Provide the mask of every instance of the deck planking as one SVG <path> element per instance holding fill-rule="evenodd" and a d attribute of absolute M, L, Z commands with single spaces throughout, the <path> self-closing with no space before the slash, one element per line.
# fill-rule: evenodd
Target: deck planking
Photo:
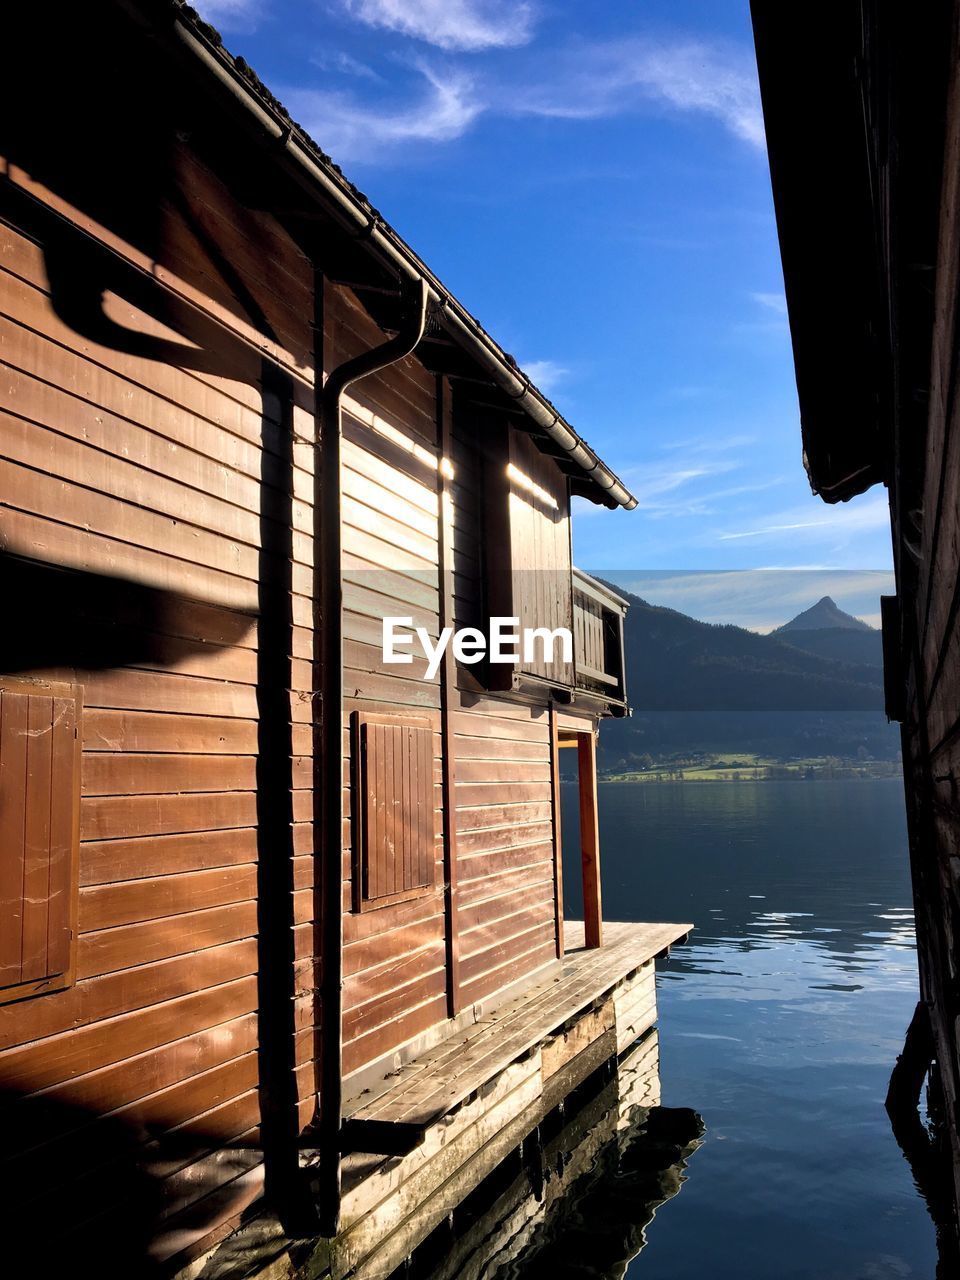
<path fill-rule="evenodd" d="M 690 923 L 605 923 L 605 943 L 601 948 L 584 949 L 582 922 L 567 923 L 566 949 L 559 976 L 532 987 L 471 1027 L 441 1042 L 345 1104 L 345 1118 L 359 1134 L 362 1125 L 397 1125 L 411 1131 L 424 1130 L 465 1101 L 499 1073 L 611 991 L 626 978 L 692 932 Z"/>

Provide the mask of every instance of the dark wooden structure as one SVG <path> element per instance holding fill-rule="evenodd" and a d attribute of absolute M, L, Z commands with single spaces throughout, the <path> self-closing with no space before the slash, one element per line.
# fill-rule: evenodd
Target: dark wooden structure
<path fill-rule="evenodd" d="M 0 91 L 0 551 L 7 615 L 0 650 L 0 1057 L 4 1204 L 26 1235 L 79 1256 L 91 1248 L 103 1276 L 194 1269 L 258 1205 L 274 1205 L 288 1234 L 336 1237 L 352 1194 L 353 1260 L 394 1218 L 363 1222 L 358 1203 L 400 1214 L 425 1179 L 457 1173 L 453 1150 L 482 1178 L 509 1117 L 515 1134 L 553 1097 L 654 1019 L 653 959 L 690 926 L 619 926 L 601 943 L 594 740 L 601 717 L 625 714 L 621 600 L 570 564 L 570 495 L 628 508 L 635 502 L 615 476 L 213 32 L 175 0 L 91 6 L 23 6 L 4 18 L 6 65 Z M 571 657 L 549 664 L 537 650 L 508 665 L 461 662 L 386 664 L 381 644 L 384 616 L 405 616 L 435 641 L 443 627 L 482 626 L 493 613 L 577 634 Z M 558 748 L 576 744 L 581 762 L 588 951 L 566 955 L 560 861 Z M 398 1068 L 431 1085 L 426 1103 L 383 1083 Z M 473 1045 L 463 1073 L 438 1070 L 456 1035 Z M 405 1188 L 452 1125 L 465 1136 Z M 384 1183 L 384 1153 L 406 1153 L 401 1174 Z"/>
<path fill-rule="evenodd" d="M 882 601 L 887 714 L 901 725 L 924 1020 L 932 1029 L 956 1204 L 960 1204 L 960 861 L 960 796 L 957 765 L 960 740 L 960 428 L 957 416 L 960 135 L 960 6 L 953 0 L 910 6 L 863 0 L 843 5 L 752 0 L 754 28 L 800 400 L 805 461 L 813 490 L 828 502 L 845 501 L 881 482 L 889 491 L 897 595 Z M 899 1078 L 926 1076 L 930 1056 L 919 1046 L 920 1061 Z M 939 1216 L 944 1233 L 954 1236 L 949 1254 L 956 1260 L 956 1225 Z"/>

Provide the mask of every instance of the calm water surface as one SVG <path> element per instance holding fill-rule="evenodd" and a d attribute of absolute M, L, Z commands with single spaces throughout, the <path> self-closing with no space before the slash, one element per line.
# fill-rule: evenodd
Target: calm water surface
<path fill-rule="evenodd" d="M 707 1124 L 703 1145 L 691 1159 L 681 1194 L 663 1207 L 648 1230 L 648 1243 L 625 1273 L 634 1280 L 734 1279 L 898 1280 L 935 1274 L 934 1231 L 889 1128 L 883 1104 L 888 1078 L 917 997 L 912 908 L 901 784 L 893 779 L 837 782 L 604 784 L 601 793 L 604 916 L 609 919 L 694 921 L 697 929 L 687 946 L 676 949 L 659 977 L 662 1102 L 698 1110 Z M 575 862 L 565 870 L 566 914 L 579 915 Z M 576 788 L 564 786 L 565 832 L 576 833 Z"/>

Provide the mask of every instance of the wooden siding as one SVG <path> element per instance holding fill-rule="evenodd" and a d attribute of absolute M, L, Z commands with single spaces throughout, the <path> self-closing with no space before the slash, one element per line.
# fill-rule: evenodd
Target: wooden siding
<path fill-rule="evenodd" d="M 960 362 L 957 298 L 960 287 L 960 60 L 951 48 L 946 144 L 940 214 L 926 434 L 915 430 L 898 436 L 897 483 L 891 502 L 898 567 L 900 631 L 893 639 L 901 649 L 902 683 L 897 693 L 903 715 L 903 745 L 922 993 L 930 1008 L 953 1165 L 955 1202 L 960 1205 L 960 1013 L 957 982 L 960 971 L 960 805 L 956 781 L 960 764 L 960 615 L 957 570 L 960 539 L 960 411 L 955 390 Z M 910 488 L 921 477 L 919 492 Z"/>
<path fill-rule="evenodd" d="M 460 668 L 458 695 L 451 714 L 452 748 L 456 761 L 457 932 L 460 970 L 459 1007 L 488 998 L 517 979 L 523 980 L 556 959 L 558 930 L 555 902 L 551 726 L 547 707 L 534 707 L 480 692 L 471 667 Z M 453 413 L 454 533 L 453 593 L 457 626 L 478 625 L 478 603 L 484 600 L 483 522 L 499 523 L 495 502 L 508 504 L 500 515 L 510 515 L 514 498 L 504 478 L 506 459 L 495 464 L 477 445 L 478 432 Z M 529 457 L 525 439 L 517 444 L 515 454 L 536 477 L 547 467 L 554 473 L 547 481 L 566 503 L 565 488 L 559 469 L 536 451 Z M 544 581 L 539 575 L 523 571 L 520 582 Z M 540 617 L 535 625 L 556 625 Z M 569 530 L 564 533 L 569 558 Z"/>
<path fill-rule="evenodd" d="M 388 666 L 382 659 L 382 618 L 406 615 L 436 640 L 439 630 L 438 471 L 437 380 L 412 357 L 386 372 L 358 382 L 344 398 L 342 483 L 345 712 L 414 717 L 432 728 L 433 807 L 431 887 L 412 900 L 368 905 L 368 911 L 353 911 L 359 896 L 352 880 L 359 832 L 353 813 L 351 735 L 345 735 L 344 802 L 344 904 L 343 1069 L 347 1075 L 390 1052 L 446 1018 L 445 935 L 439 679 L 427 680 L 422 659 L 408 666 Z M 325 295 L 325 357 L 328 369 L 384 340 L 381 332 L 348 290 L 330 286 Z"/>
<path fill-rule="evenodd" d="M 548 711 L 461 692 L 460 708 L 453 716 L 457 777 L 458 932 L 463 1005 L 481 1000 L 520 977 L 531 974 L 556 958 L 556 936 L 550 723 Z"/>
<path fill-rule="evenodd" d="M 292 791 L 296 992 L 296 1060 L 303 1122 L 313 1111 L 311 735 L 312 575 L 312 274 L 305 259 L 271 218 L 241 208 L 197 158 L 181 146 L 163 207 L 143 212 L 161 223 L 150 252 L 119 234 L 15 166 L 9 166 L 0 233 L 0 474 L 5 500 L 2 524 L 6 563 L 25 585 L 52 588 L 59 606 L 23 608 L 9 650 L 20 674 L 78 682 L 83 700 L 77 982 L 72 988 L 0 1008 L 0 1075 L 5 1083 L 10 1185 L 69 1204 L 79 1239 L 120 1213 L 148 1179 L 160 1216 L 152 1254 L 159 1261 L 181 1254 L 233 1219 L 259 1190 L 258 861 L 267 822 L 256 795 L 266 719 L 293 725 L 293 747 L 280 763 Z M 84 310 L 62 294 L 87 271 L 106 282 L 101 312 L 84 328 Z M 283 689 L 263 688 L 263 650 L 278 662 Z M 142 1173 L 129 1174 L 131 1151 Z"/>
<path fill-rule="evenodd" d="M 557 931 L 550 723 L 547 710 L 482 692 L 474 668 L 461 666 L 448 690 L 447 726 L 454 784 L 452 876 L 444 876 L 443 742 L 441 735 L 442 673 L 428 682 L 422 658 L 406 666 L 387 666 L 381 656 L 383 616 L 410 617 L 436 640 L 442 606 L 456 626 L 481 624 L 484 597 L 483 524 L 490 502 L 500 500 L 506 517 L 513 499 L 503 483 L 490 494 L 490 451 L 481 447 L 476 429 L 453 405 L 445 452 L 439 416 L 451 399 L 413 357 L 393 372 L 358 383 L 345 397 L 343 474 L 345 711 L 425 717 L 434 728 L 435 834 L 435 890 L 408 901 L 348 914 L 344 929 L 344 1071 L 358 1073 L 439 1028 L 450 1014 L 532 977 L 557 958 Z M 329 368 L 383 337 L 348 289 L 327 289 L 325 350 Z M 557 467 L 522 438 L 514 452 L 538 482 L 551 484 L 563 503 L 556 554 L 570 584 L 565 482 Z M 352 881 L 358 835 L 349 789 L 345 791 L 344 904 L 358 904 L 357 888 Z M 449 603 L 441 602 L 439 495 L 446 488 L 448 506 L 443 571 L 449 575 Z M 509 455 L 501 452 L 497 471 L 504 477 Z M 525 571 L 522 579 L 537 581 L 540 575 Z M 545 624 L 559 625 L 550 613 Z"/>
<path fill-rule="evenodd" d="M 14 163 L 5 163 L 0 215 L 0 471 L 4 570 L 26 601 L 5 644 L 6 669 L 20 678 L 75 684 L 82 711 L 74 985 L 0 1006 L 0 1070 L 9 1135 L 5 1169 L 26 1208 L 58 1192 L 81 1242 L 142 1195 L 151 1201 L 151 1260 L 172 1267 L 224 1233 L 262 1189 L 263 1142 L 287 1094 L 297 1130 L 314 1118 L 318 1029 L 314 843 L 314 343 L 322 346 L 325 372 L 384 337 L 349 288 L 328 284 L 320 333 L 314 333 L 313 269 L 276 220 L 245 208 L 182 140 L 175 145 L 157 202 L 114 223 L 100 199 L 96 216 Z M 382 617 L 408 616 L 436 640 L 441 618 L 476 623 L 482 614 L 484 506 L 511 496 L 486 490 L 476 430 L 453 412 L 440 432 L 440 405 L 452 403 L 449 387 L 411 357 L 344 396 L 342 486 L 345 711 L 423 722 L 429 810 L 423 890 L 354 911 L 357 808 L 350 731 L 343 735 L 343 1067 L 348 1076 L 449 1027 L 448 1013 L 515 992 L 557 960 L 552 740 L 547 709 L 484 692 L 466 667 L 427 679 L 423 659 L 401 668 L 382 662 Z M 570 578 L 565 482 L 557 467 L 511 428 L 513 453 L 542 486 L 553 486 L 565 504 L 545 550 Z M 530 623 L 556 625 L 553 597 L 527 596 Z M 440 493 L 446 491 L 449 526 L 440 540 Z M 441 540 L 448 581 L 441 596 Z"/>

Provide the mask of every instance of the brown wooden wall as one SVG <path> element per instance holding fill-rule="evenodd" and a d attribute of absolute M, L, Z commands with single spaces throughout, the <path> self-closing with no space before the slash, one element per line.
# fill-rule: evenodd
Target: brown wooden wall
<path fill-rule="evenodd" d="M 517 979 L 521 981 L 556 957 L 553 871 L 554 837 L 549 713 L 545 707 L 527 706 L 478 692 L 469 668 L 459 672 L 459 688 L 452 716 L 456 777 L 457 915 L 461 1005 L 481 1000 Z M 515 503 L 526 513 L 529 507 L 504 480 L 507 460 L 512 456 L 557 494 L 561 511 L 567 510 L 566 486 L 556 465 L 538 453 L 530 441 L 511 428 L 505 457 L 494 462 L 478 444 L 475 430 L 454 414 L 452 429 L 455 470 L 454 489 L 455 512 L 463 512 L 462 520 L 455 519 L 453 595 L 459 625 L 477 625 L 476 600 L 482 597 L 483 573 L 484 519 L 501 524 L 491 505 L 505 500 L 508 518 Z M 521 586 L 545 580 L 540 574 L 521 569 L 516 576 Z M 536 625 L 556 626 L 547 600 Z M 563 534 L 569 566 L 569 528 L 563 523 Z M 532 545 L 527 544 L 523 564 L 532 564 Z M 529 523 L 537 520 L 537 512 L 530 507 Z M 531 613 L 525 612 L 524 625 L 531 625 Z"/>
<path fill-rule="evenodd" d="M 152 1237 L 151 1259 L 170 1264 L 224 1233 L 262 1188 L 263 1099 L 291 1091 L 295 1126 L 314 1116 L 316 1074 L 313 780 L 313 368 L 315 303 L 310 263 L 274 219 L 247 209 L 183 142 L 174 147 L 162 200 L 124 211 L 122 227 L 4 160 L 0 210 L 0 451 L 2 561 L 15 603 L 3 648 L 3 676 L 74 683 L 81 689 L 82 747 L 77 981 L 63 990 L 0 1006 L 0 1071 L 8 1157 L 4 1182 L 37 1215 L 52 1192 L 67 1204 L 78 1241 L 129 1206 L 130 1241 Z M 443 1023 L 450 1013 L 528 980 L 556 958 L 550 722 L 546 709 L 482 693 L 473 671 L 457 672 L 443 705 L 440 677 L 427 681 L 423 662 L 390 668 L 381 661 L 382 616 L 407 615 L 437 637 L 441 611 L 439 492 L 449 486 L 453 622 L 479 621 L 485 576 L 483 531 L 490 503 L 475 425 L 450 417 L 450 389 L 413 358 L 353 387 L 344 402 L 343 539 L 345 730 L 343 746 L 344 1072 L 358 1071 Z M 431 886 L 403 901 L 356 911 L 352 712 L 425 720 L 433 730 L 435 876 Z M 321 336 L 325 370 L 384 338 L 351 291 L 327 284 Z M 567 499 L 560 471 L 511 428 L 514 455 Z M 452 804 L 444 814 L 442 717 L 450 724 Z M 445 837 L 455 860 L 447 876 Z"/>
<path fill-rule="evenodd" d="M 960 413 L 955 391 L 960 365 L 960 333 L 956 306 L 960 283 L 960 63 L 953 48 L 940 217 L 930 388 L 926 440 L 914 433 L 899 442 L 897 465 L 899 482 L 892 502 L 904 646 L 902 675 L 906 696 L 903 742 L 923 995 L 931 1007 L 953 1156 L 956 1202 L 960 1206 L 960 1005 L 957 995 L 960 966 L 960 799 L 960 620 L 957 579 L 960 550 Z M 922 475 L 921 493 L 909 491 L 914 475 Z M 921 519 L 919 555 L 915 549 L 917 516 Z"/>
<path fill-rule="evenodd" d="M 348 721 L 358 710 L 427 719 L 435 726 L 436 886 L 402 903 L 358 911 L 352 761 L 356 733 L 349 726 L 345 734 L 344 955 L 344 1071 L 349 1075 L 446 1020 L 450 1007 L 446 927 L 440 675 L 427 682 L 423 660 L 407 666 L 385 666 L 380 655 L 384 615 L 410 616 L 436 640 L 440 625 L 439 510 L 443 455 L 439 418 L 441 401 L 437 381 L 412 357 L 383 375 L 355 385 L 344 402 L 345 713 Z M 480 694 L 473 668 L 462 669 L 451 719 L 456 808 L 454 948 L 459 957 L 458 1009 L 525 979 L 555 957 L 552 810 L 548 712 Z M 484 503 L 493 500 L 483 489 L 484 465 L 475 430 L 453 414 L 447 470 L 449 474 L 453 619 L 457 625 L 478 625 L 482 612 Z M 325 298 L 327 368 L 382 340 L 382 335 L 349 291 L 330 287 Z"/>
<path fill-rule="evenodd" d="M 454 717 L 457 784 L 458 917 L 461 999 L 464 1005 L 482 999 L 554 961 L 556 954 L 553 860 L 554 848 L 549 713 L 541 709 L 465 694 Z"/>
<path fill-rule="evenodd" d="M 4 569 L 17 594 L 4 650 L 5 673 L 75 681 L 82 687 L 82 783 L 77 982 L 66 990 L 0 1007 L 0 1078 L 4 1092 L 6 1185 L 22 1196 L 70 1206 L 77 1232 L 143 1228 L 159 1214 L 153 1258 L 174 1256 L 229 1220 L 259 1191 L 258 1015 L 258 854 L 294 848 L 297 1042 L 302 1121 L 313 1113 L 311 760 L 313 300 L 310 266 L 275 221 L 246 209 L 183 147 L 173 159 L 169 203 L 142 211 L 151 224 L 149 252 L 5 162 L 0 247 L 0 472 Z M 294 756 L 281 759 L 294 821 L 286 830 L 258 804 L 258 753 L 268 717 L 273 746 L 292 735 Z M 277 688 L 263 684 L 263 652 L 279 662 Z"/>

